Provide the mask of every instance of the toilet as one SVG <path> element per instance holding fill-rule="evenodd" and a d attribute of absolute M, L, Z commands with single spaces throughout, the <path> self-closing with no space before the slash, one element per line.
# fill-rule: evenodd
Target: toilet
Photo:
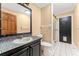
<path fill-rule="evenodd" d="M 53 45 L 50 43 L 45 41 L 41 41 L 41 52 L 42 50 L 41 55 L 43 56 L 47 56 L 48 52 L 48 49 Z"/>
<path fill-rule="evenodd" d="M 48 42 L 44 41 L 42 40 L 44 39 L 41 39 L 41 45 L 42 55 L 45 55 L 44 51 L 45 52 L 44 50 L 52 46 L 52 44 Z M 42 34 L 38 34 L 37 36 L 42 38 L 43 37 L 43 35 Z"/>
<path fill-rule="evenodd" d="M 51 47 L 51 43 L 43 41 L 41 41 L 41 45 L 47 47 Z"/>
<path fill-rule="evenodd" d="M 44 41 L 42 40 L 44 39 L 41 39 L 41 45 L 46 47 L 50 47 L 51 45 L 51 43 Z M 41 34 L 37 34 L 39 35 L 35 35 L 42 38 L 43 37 L 43 35 Z"/>

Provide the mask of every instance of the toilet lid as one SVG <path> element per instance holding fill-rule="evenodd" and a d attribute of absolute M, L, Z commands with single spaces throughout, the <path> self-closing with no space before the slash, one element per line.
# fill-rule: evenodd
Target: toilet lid
<path fill-rule="evenodd" d="M 49 47 L 53 45 L 47 42 L 41 42 L 42 47 L 43 46 L 46 46 Z"/>

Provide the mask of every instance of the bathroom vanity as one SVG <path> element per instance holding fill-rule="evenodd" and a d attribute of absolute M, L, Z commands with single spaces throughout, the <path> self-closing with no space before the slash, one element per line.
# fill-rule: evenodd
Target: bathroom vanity
<path fill-rule="evenodd" d="M 0 10 L 1 8 L 0 12 L 1 16 L 0 14 L 0 56 L 39 56 L 41 55 L 40 50 L 41 52 L 40 40 L 42 39 L 36 36 L 32 36 L 32 12 L 31 8 L 27 6 L 27 3 L 1 3 L 0 8 L 1 6 Z"/>
<path fill-rule="evenodd" d="M 31 40 L 27 42 L 27 41 L 23 43 L 19 42 L 21 43 L 17 42 L 13 42 L 18 39 L 13 39 L 15 40 L 5 42 L 5 41 L 1 44 L 0 45 L 0 50 L 1 52 L 0 56 L 40 56 L 41 55 L 40 51 L 41 53 L 41 47 L 40 42 L 41 38 L 34 36 L 36 37 L 30 37 L 33 39 Z M 20 40 L 21 40 L 21 39 L 20 38 Z M 2 45 L 4 46 L 1 46 Z"/>

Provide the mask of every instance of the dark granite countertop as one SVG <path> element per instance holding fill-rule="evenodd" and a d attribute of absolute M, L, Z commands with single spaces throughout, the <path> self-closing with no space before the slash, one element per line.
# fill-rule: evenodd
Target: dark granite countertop
<path fill-rule="evenodd" d="M 15 43 L 12 42 L 18 38 L 13 39 L 12 37 L 12 39 L 10 38 L 6 40 L 7 39 L 1 40 L 0 41 L 0 54 L 6 52 L 10 50 L 18 47 L 29 43 L 36 40 L 40 39 L 40 37 L 34 36 L 29 36 L 34 40 L 32 40 L 28 42 L 23 43 L 19 44 Z"/>

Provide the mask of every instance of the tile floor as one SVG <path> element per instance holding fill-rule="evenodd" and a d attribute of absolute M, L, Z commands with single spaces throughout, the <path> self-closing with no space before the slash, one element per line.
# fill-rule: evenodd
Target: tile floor
<path fill-rule="evenodd" d="M 43 56 L 79 56 L 79 49 L 75 47 L 77 46 L 74 45 L 60 42 L 58 42 L 51 45 L 53 46 L 50 47 L 43 47 L 44 49 Z"/>

